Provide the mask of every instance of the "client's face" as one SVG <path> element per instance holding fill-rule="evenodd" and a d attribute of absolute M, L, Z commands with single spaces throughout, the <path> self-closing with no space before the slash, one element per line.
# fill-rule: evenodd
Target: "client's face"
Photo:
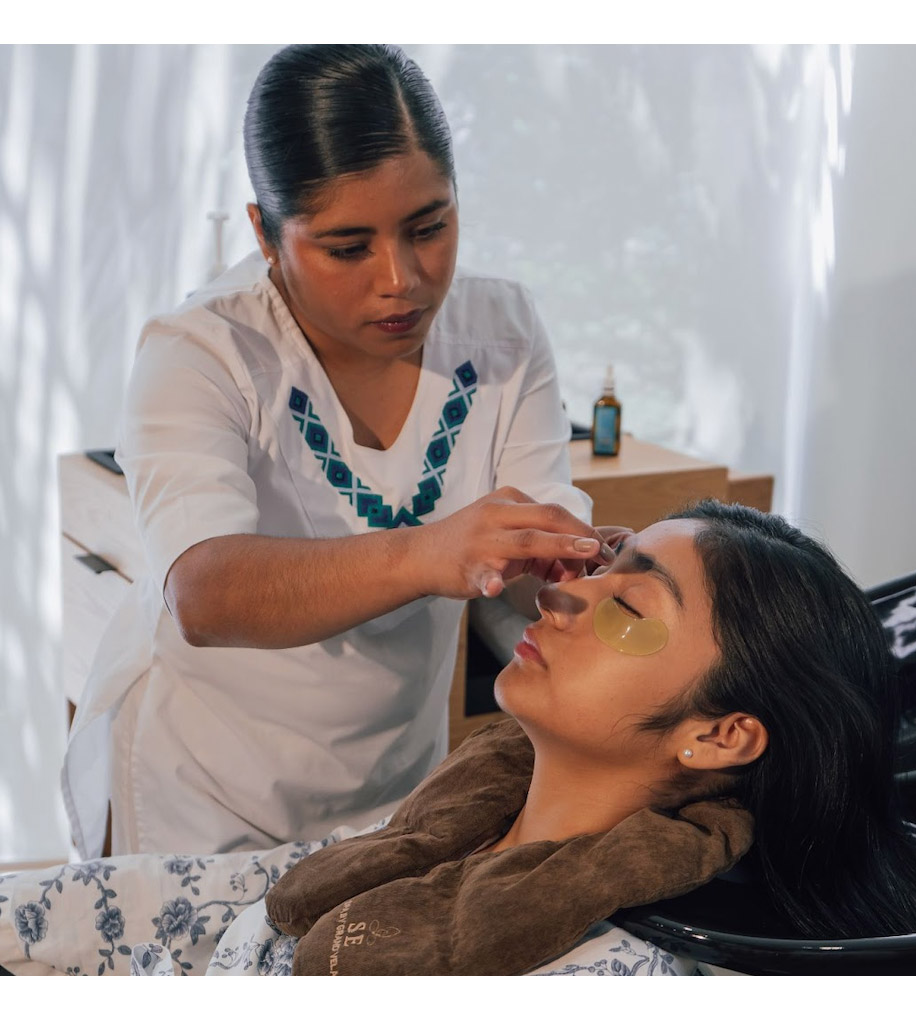
<path fill-rule="evenodd" d="M 496 698 L 501 707 L 519 720 L 534 741 L 547 741 L 588 757 L 626 761 L 642 754 L 669 754 L 669 749 L 659 747 L 658 734 L 639 731 L 638 722 L 695 682 L 717 660 L 718 650 L 712 633 L 711 610 L 702 563 L 693 542 L 700 523 L 686 520 L 660 522 L 623 541 L 614 564 L 587 577 L 542 588 L 537 598 L 541 619 L 527 628 L 513 658 L 496 680 Z"/>

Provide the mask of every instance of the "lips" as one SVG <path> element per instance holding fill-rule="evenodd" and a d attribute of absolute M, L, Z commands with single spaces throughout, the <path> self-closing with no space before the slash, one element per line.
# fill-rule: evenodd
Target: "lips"
<path fill-rule="evenodd" d="M 534 638 L 530 632 L 530 628 L 526 628 L 523 634 L 522 640 L 515 646 L 514 651 L 515 655 L 521 659 L 533 662 L 545 668 L 546 663 Z"/>
<path fill-rule="evenodd" d="M 421 308 L 403 315 L 394 315 L 372 322 L 375 326 L 387 333 L 402 333 L 414 328 L 418 324 L 424 313 L 425 309 Z"/>

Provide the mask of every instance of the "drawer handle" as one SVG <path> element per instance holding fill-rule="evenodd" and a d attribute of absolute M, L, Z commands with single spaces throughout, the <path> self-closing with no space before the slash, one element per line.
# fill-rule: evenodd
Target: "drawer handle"
<path fill-rule="evenodd" d="M 105 559 L 95 554 L 90 553 L 83 555 L 79 555 L 74 558 L 82 563 L 96 574 L 98 574 L 109 571 L 116 571 L 116 567 Z"/>

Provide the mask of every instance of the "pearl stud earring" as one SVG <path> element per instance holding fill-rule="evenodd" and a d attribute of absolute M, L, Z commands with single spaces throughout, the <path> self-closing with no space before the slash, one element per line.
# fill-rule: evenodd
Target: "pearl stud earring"
<path fill-rule="evenodd" d="M 694 754 L 693 750 L 688 748 L 683 751 L 683 756 L 686 758 L 692 758 Z"/>
<path fill-rule="evenodd" d="M 268 255 L 267 260 L 268 265 L 272 266 L 275 264 L 275 260 L 273 256 L 269 256 Z"/>

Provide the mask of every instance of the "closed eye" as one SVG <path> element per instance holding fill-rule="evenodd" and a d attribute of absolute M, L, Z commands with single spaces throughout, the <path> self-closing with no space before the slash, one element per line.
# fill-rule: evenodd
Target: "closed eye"
<path fill-rule="evenodd" d="M 642 615 L 638 612 L 622 598 L 615 596 L 614 600 L 626 614 L 638 619 L 643 619 Z"/>

